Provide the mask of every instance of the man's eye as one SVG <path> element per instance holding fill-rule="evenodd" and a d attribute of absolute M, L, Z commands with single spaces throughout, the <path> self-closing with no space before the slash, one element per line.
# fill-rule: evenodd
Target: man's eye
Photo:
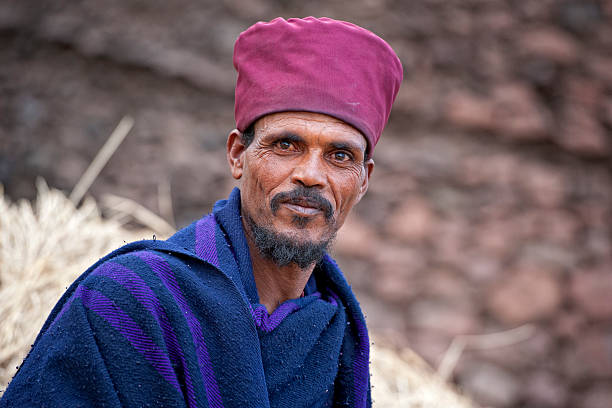
<path fill-rule="evenodd" d="M 342 162 L 350 161 L 351 157 L 348 153 L 340 151 L 336 152 L 334 152 L 333 156 L 335 160 Z"/>
<path fill-rule="evenodd" d="M 278 141 L 276 146 L 282 150 L 287 150 L 291 149 L 292 145 L 291 142 L 287 141 Z"/>

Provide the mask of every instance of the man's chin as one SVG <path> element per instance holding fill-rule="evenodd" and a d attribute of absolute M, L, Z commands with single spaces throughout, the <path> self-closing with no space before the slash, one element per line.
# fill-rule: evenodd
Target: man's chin
<path fill-rule="evenodd" d="M 303 269 L 321 260 L 335 238 L 335 231 L 330 232 L 321 237 L 321 231 L 317 234 L 312 231 L 313 225 L 307 225 L 302 228 L 297 228 L 291 225 L 282 227 L 272 226 L 263 226 L 256 223 L 249 215 L 245 215 L 248 227 L 256 246 L 264 257 L 272 260 L 279 266 L 286 266 L 292 263 L 296 264 Z"/>
<path fill-rule="evenodd" d="M 272 224 L 266 228 L 275 234 L 298 244 L 309 244 L 327 241 L 335 236 L 335 231 L 331 231 L 329 224 L 321 225 L 311 218 L 301 218 L 294 217 L 289 224 L 285 223 L 280 225 Z"/>

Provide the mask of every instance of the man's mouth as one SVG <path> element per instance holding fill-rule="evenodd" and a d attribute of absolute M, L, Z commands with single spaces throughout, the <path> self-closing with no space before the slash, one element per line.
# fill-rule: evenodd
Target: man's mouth
<path fill-rule="evenodd" d="M 333 215 L 333 208 L 330 202 L 326 199 L 318 192 L 313 189 L 309 189 L 304 187 L 299 187 L 289 192 L 282 192 L 275 195 L 271 201 L 271 205 L 272 213 L 275 214 L 281 205 L 297 215 L 303 217 L 312 217 L 320 214 L 324 215 L 325 219 L 329 221 Z"/>
<path fill-rule="evenodd" d="M 318 214 L 323 211 L 319 204 L 307 199 L 291 199 L 283 202 L 283 205 L 290 210 L 297 213 L 302 216 L 313 216 Z"/>

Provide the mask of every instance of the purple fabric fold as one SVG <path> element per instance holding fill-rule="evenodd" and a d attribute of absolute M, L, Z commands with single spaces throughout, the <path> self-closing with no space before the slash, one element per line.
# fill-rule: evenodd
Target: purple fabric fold
<path fill-rule="evenodd" d="M 89 289 L 84 286 L 79 286 L 76 291 L 73 299 L 81 298 L 84 307 L 90 310 L 99 316 L 125 337 L 138 352 L 158 371 L 161 376 L 180 392 L 181 390 L 176 376 L 168 356 L 138 325 L 133 319 L 113 302 L 99 291 Z"/>
<path fill-rule="evenodd" d="M 141 277 L 125 266 L 113 262 L 109 262 L 96 269 L 92 275 L 96 275 L 105 276 L 112 279 L 129 291 L 138 301 L 152 316 L 157 322 L 162 330 L 171 361 L 180 361 L 185 377 L 185 386 L 187 394 L 187 402 L 189 407 L 196 407 L 197 405 L 192 379 L 184 355 L 183 351 L 179 345 L 177 337 L 164 309 L 161 305 L 157 297 Z"/>
<path fill-rule="evenodd" d="M 214 215 L 211 214 L 199 220 L 196 225 L 196 240 L 195 247 L 197 255 L 211 264 L 218 268 L 219 266 L 219 261 L 216 247 L 215 230 L 216 223 L 214 219 Z"/>
<path fill-rule="evenodd" d="M 187 324 L 192 335 L 195 346 L 201 373 L 206 389 L 207 398 L 210 406 L 214 408 L 222 408 L 223 406 L 220 392 L 215 377 L 212 365 L 200 323 L 189 306 L 173 273 L 167 262 L 160 256 L 149 251 L 135 252 L 134 255 L 141 259 L 156 273 L 168 289 L 185 317 Z"/>

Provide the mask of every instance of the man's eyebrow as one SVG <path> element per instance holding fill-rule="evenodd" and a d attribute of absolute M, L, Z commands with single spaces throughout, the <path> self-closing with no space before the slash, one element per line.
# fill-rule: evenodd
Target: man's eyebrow
<path fill-rule="evenodd" d="M 283 140 L 292 142 L 297 143 L 301 143 L 305 141 L 302 137 L 295 133 L 287 131 L 283 131 L 281 132 L 276 134 L 272 134 L 271 137 L 278 140 Z"/>
<path fill-rule="evenodd" d="M 331 142 L 330 145 L 333 148 L 339 150 L 360 151 L 364 150 L 358 145 L 354 143 L 346 142 Z"/>

